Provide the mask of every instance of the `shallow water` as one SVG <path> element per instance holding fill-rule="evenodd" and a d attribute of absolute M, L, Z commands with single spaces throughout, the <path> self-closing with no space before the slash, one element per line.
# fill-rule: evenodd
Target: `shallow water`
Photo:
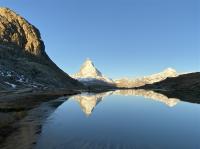
<path fill-rule="evenodd" d="M 136 148 L 147 149 L 196 149 L 200 148 L 200 105 L 180 101 L 179 99 L 169 98 L 161 94 L 156 93 L 152 91 L 138 90 L 118 90 L 118 91 L 96 94 L 83 94 L 74 96 L 65 102 L 56 109 L 54 113 L 49 116 L 42 128 L 42 132 L 37 142 L 36 147 L 38 149 L 132 149 Z"/>

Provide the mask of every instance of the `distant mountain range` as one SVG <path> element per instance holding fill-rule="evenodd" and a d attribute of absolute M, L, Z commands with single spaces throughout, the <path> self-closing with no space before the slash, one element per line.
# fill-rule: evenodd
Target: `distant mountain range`
<path fill-rule="evenodd" d="M 169 77 L 174 77 L 178 76 L 177 71 L 171 68 L 168 68 L 161 72 L 148 76 L 135 79 L 124 78 L 124 79 L 113 80 L 103 75 L 95 66 L 93 62 L 89 59 L 87 59 L 83 64 L 81 67 L 79 72 L 71 76 L 74 78 L 78 80 L 86 85 L 96 85 L 113 86 L 123 88 L 130 88 L 142 86 L 148 84 L 150 84 L 161 81 Z"/>
<path fill-rule="evenodd" d="M 169 68 L 168 68 L 163 71 L 152 75 L 139 78 L 133 79 L 129 79 L 127 78 L 115 80 L 115 83 L 117 87 L 123 87 L 130 88 L 142 86 L 148 84 L 153 84 L 153 83 L 161 81 L 167 79 L 165 78 L 176 77 L 178 76 L 178 74 L 175 69 Z"/>

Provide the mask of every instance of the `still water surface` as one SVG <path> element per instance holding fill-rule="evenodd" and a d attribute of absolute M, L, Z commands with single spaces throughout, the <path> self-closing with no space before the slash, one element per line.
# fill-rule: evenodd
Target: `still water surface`
<path fill-rule="evenodd" d="M 200 149 L 200 105 L 181 101 L 179 99 L 169 98 L 161 94 L 156 93 L 152 91 L 138 90 L 116 90 L 118 91 L 95 94 L 86 93 L 74 96 L 69 99 L 57 108 L 55 112 L 48 118 L 42 128 L 42 132 L 36 145 L 36 149 L 133 149 L 137 148 L 142 149 Z"/>

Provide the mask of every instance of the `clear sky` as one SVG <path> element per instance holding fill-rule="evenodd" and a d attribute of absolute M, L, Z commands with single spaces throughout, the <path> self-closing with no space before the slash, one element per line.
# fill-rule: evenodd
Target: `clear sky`
<path fill-rule="evenodd" d="M 147 75 L 153 73 L 158 72 L 168 67 L 175 68 L 178 72 L 200 71 L 200 4 L 199 0 L 0 0 L 0 5 L 11 8 L 24 17 L 31 23 L 35 25 L 40 31 L 46 47 L 46 52 L 59 67 L 70 74 L 77 72 L 84 60 L 88 57 L 93 60 L 96 66 L 100 69 L 102 73 L 110 77 L 117 78 L 127 76 L 131 77 Z"/>

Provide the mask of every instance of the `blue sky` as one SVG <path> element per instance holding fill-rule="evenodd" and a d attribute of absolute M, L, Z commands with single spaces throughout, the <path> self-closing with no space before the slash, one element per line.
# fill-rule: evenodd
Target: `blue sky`
<path fill-rule="evenodd" d="M 27 0 L 1 0 L 0 5 L 11 8 L 24 17 L 31 23 L 35 25 L 40 31 L 46 47 L 46 51 L 53 61 L 63 70 L 70 74 L 77 72 L 84 60 L 88 57 L 92 59 L 97 67 L 106 75 L 110 77 L 117 78 L 127 76 L 131 77 L 147 75 L 153 73 L 158 72 L 168 67 L 175 68 L 178 72 L 200 71 L 200 4 L 199 0 Z"/>

